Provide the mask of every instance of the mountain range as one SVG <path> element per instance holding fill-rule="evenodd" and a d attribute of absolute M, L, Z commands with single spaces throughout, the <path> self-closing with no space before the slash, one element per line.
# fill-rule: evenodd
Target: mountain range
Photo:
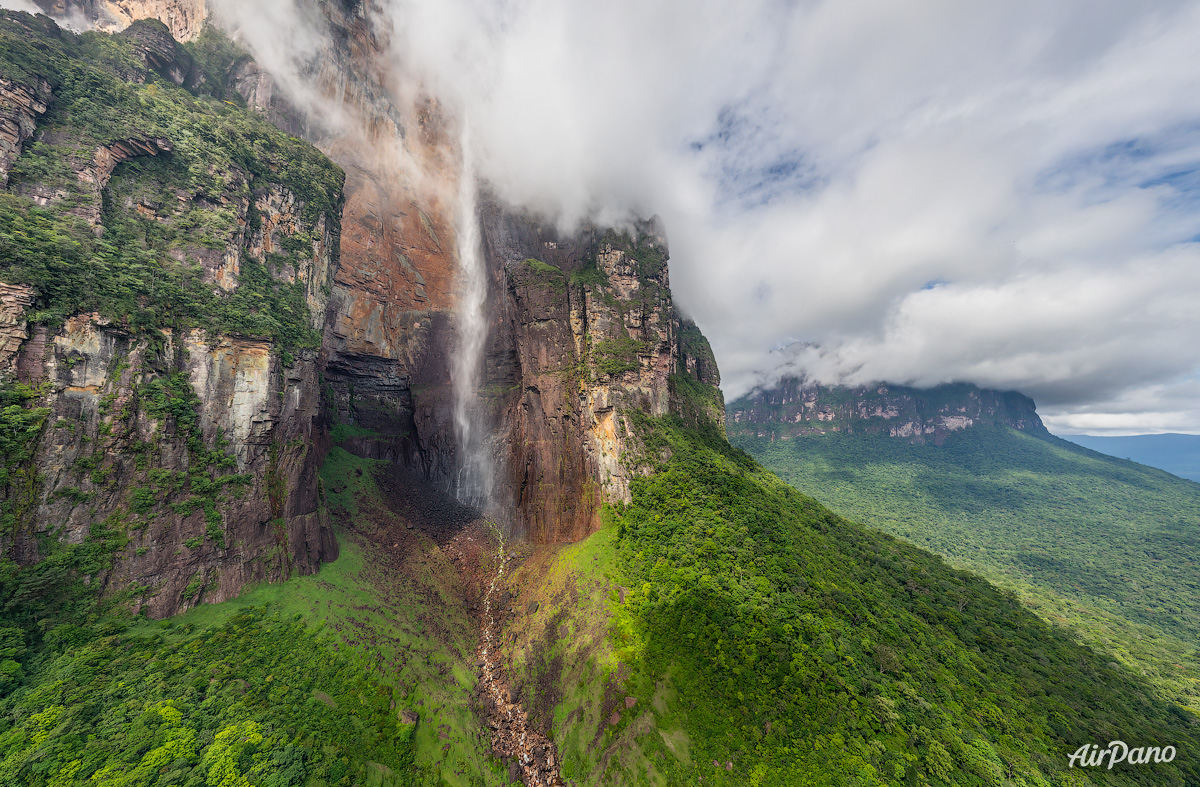
<path fill-rule="evenodd" d="M 1156 469 L 1100 454 L 1051 435 L 1043 426 L 1030 398 L 957 384 L 927 390 L 884 385 L 865 389 L 829 388 L 789 378 L 773 388 L 729 404 L 729 438 L 797 488 L 845 514 L 942 555 L 954 565 L 973 570 L 1015 590 L 1049 622 L 1066 625 L 1095 647 L 1116 653 L 1137 670 L 1157 676 L 1164 691 L 1188 706 L 1196 706 L 1197 571 L 1192 558 L 1200 528 L 1200 486 Z"/>
<path fill-rule="evenodd" d="M 1200 482 L 1200 435 L 1165 433 L 1125 436 L 1065 435 L 1064 439 L 1101 453 L 1126 459 L 1163 470 L 1183 478 Z"/>

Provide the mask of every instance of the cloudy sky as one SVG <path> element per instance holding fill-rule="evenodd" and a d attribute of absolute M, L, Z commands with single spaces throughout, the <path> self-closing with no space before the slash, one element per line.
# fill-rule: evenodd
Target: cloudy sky
<path fill-rule="evenodd" d="M 672 242 L 672 289 L 714 344 L 731 398 L 789 368 L 829 382 L 933 384 L 959 380 L 1029 393 L 1056 432 L 1200 431 L 1200 57 L 1200 2 L 891 0 L 383 0 L 377 23 L 392 27 L 396 67 L 416 74 L 469 117 L 482 173 L 510 200 L 542 209 L 564 221 L 658 213 Z M 259 48 L 305 40 L 297 0 L 217 0 Z"/>

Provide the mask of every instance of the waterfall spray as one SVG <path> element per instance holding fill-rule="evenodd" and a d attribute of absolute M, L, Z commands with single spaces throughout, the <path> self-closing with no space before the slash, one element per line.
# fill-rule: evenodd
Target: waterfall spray
<path fill-rule="evenodd" d="M 460 174 L 456 222 L 459 271 L 459 296 L 457 312 L 458 343 L 451 367 L 454 400 L 453 415 L 459 453 L 459 463 L 454 493 L 459 501 L 485 510 L 490 502 L 494 476 L 487 440 L 485 414 L 479 396 L 480 374 L 487 331 L 486 303 L 487 277 L 476 211 L 477 190 L 469 126 L 464 120 L 460 143 L 462 166 Z"/>

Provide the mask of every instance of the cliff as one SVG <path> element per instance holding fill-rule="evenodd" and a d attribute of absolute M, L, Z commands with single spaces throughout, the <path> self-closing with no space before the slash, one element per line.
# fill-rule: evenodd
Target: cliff
<path fill-rule="evenodd" d="M 676 313 L 670 294 L 665 234 L 651 221 L 621 234 L 587 227 L 565 238 L 546 222 L 484 196 L 478 213 L 486 266 L 488 338 L 479 391 L 491 438 L 485 443 L 497 470 L 495 514 L 518 535 L 537 541 L 573 540 L 595 530 L 602 501 L 627 499 L 627 470 L 621 465 L 627 430 L 619 413 L 633 409 L 659 415 L 672 411 L 723 420 L 716 365 L 703 335 Z M 457 127 L 433 96 L 412 96 L 381 78 L 379 64 L 387 58 L 389 31 L 373 25 L 363 4 L 321 4 L 331 35 L 307 78 L 347 119 L 329 129 L 288 102 L 267 72 L 243 59 L 231 74 L 230 85 L 274 123 L 305 135 L 347 172 L 340 262 L 332 287 L 329 325 L 324 338 L 326 396 L 334 421 L 361 428 L 345 446 L 363 456 L 394 461 L 450 491 L 462 460 L 453 427 L 450 359 L 458 344 L 459 227 L 455 211 L 462 173 Z"/>
<path fill-rule="evenodd" d="M 628 502 L 631 469 L 626 460 L 634 441 L 634 413 L 693 415 L 696 408 L 719 424 L 723 420 L 718 375 L 706 340 L 675 311 L 669 288 L 668 249 L 662 227 L 654 220 L 643 222 L 629 234 L 591 229 L 566 238 L 526 216 L 516 216 L 493 205 L 484 212 L 484 235 L 488 262 L 503 290 L 495 305 L 485 387 L 497 433 L 502 441 L 502 488 L 519 532 L 538 542 L 579 540 L 599 527 L 598 514 L 602 502 Z"/>
<path fill-rule="evenodd" d="M 773 389 L 756 391 L 730 404 L 728 430 L 731 436 L 769 437 L 783 440 L 832 432 L 882 434 L 916 443 L 932 442 L 940 446 L 948 434 L 978 425 L 1002 425 L 1036 434 L 1047 434 L 1031 399 L 1017 392 L 1001 392 L 964 384 L 947 384 L 927 390 L 886 384 L 853 388 L 814 385 L 797 378 L 784 378 Z"/>
<path fill-rule="evenodd" d="M 111 32 L 122 30 L 136 21 L 144 19 L 157 19 L 165 23 L 173 37 L 181 41 L 190 41 L 199 35 L 207 19 L 208 9 L 205 0 L 33 0 L 43 13 L 56 17 L 67 17 L 90 24 L 95 29 Z"/>
<path fill-rule="evenodd" d="M 320 339 L 340 244 L 341 173 L 316 151 L 244 111 L 184 90 L 189 60 L 158 22 L 141 22 L 119 37 L 80 37 L 60 30 L 44 18 L 8 13 L 0 18 L 0 48 L 6 53 L 37 52 L 36 56 L 0 63 L 0 72 L 13 88 L 1 96 L 0 117 L 16 117 L 25 150 L 7 164 L 8 192 L 0 195 L 1 369 L 6 430 L 0 491 L 3 554 L 25 564 L 40 559 L 54 542 L 115 537 L 120 546 L 105 581 L 112 589 L 130 589 L 133 603 L 160 617 L 195 603 L 232 598 L 246 582 L 310 572 L 338 550 L 319 499 L 316 475 L 321 459 Z"/>
<path fill-rule="evenodd" d="M 458 344 L 458 239 L 453 207 L 462 169 L 452 124 L 430 98 L 400 104 L 370 75 L 381 44 L 360 10 L 327 4 L 332 46 L 313 79 L 341 96 L 355 121 L 331 131 L 278 96 L 272 78 L 227 40 L 209 32 L 182 46 L 162 21 L 139 21 L 115 36 L 69 34 L 45 18 L 12 13 L 0 17 L 0 52 L 37 54 L 0 60 L 0 170 L 8 189 L 0 198 L 6 233 L 45 232 L 37 242 L 9 242 L 0 261 L 0 359 L 17 439 L 4 455 L 5 554 L 27 564 L 47 554 L 47 535 L 74 542 L 113 532 L 126 539 L 106 580 L 113 589 L 134 587 L 137 603 L 158 617 L 199 602 L 231 598 L 246 582 L 308 572 L 337 553 L 315 478 L 332 426 L 351 426 L 343 446 L 364 457 L 389 460 L 450 491 L 463 458 L 453 427 L 449 361 Z M 573 541 L 597 529 L 603 501 L 628 501 L 635 413 L 724 423 L 713 353 L 697 328 L 677 314 L 670 294 L 665 231 L 653 220 L 620 232 L 590 226 L 568 236 L 487 196 L 478 213 L 488 285 L 488 338 L 478 392 L 496 476 L 494 512 L 514 534 L 539 542 Z M 346 170 L 268 123 L 308 135 Z"/>

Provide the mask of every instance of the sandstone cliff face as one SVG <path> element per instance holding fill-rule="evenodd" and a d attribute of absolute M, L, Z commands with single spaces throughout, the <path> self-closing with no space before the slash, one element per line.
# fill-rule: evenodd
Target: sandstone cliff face
<path fill-rule="evenodd" d="M 261 260 L 301 236 L 312 240 L 313 257 L 271 269 L 278 279 L 303 282 L 313 326 L 324 329 L 321 352 L 295 360 L 287 378 L 273 348 L 243 346 L 232 336 L 176 336 L 177 358 L 154 368 L 149 379 L 186 372 L 201 401 L 205 428 L 231 442 L 227 449 L 257 479 L 268 473 L 260 447 L 314 439 L 308 362 L 321 380 L 320 405 L 333 421 L 363 428 L 343 445 L 362 454 L 403 464 L 449 490 L 460 462 L 452 424 L 449 358 L 457 345 L 455 312 L 458 266 L 453 207 L 460 173 L 455 128 L 432 98 L 413 97 L 385 79 L 386 32 L 372 27 L 363 4 L 321 3 L 331 29 L 329 50 L 314 62 L 311 78 L 327 98 L 335 98 L 344 122 L 334 124 L 286 100 L 268 73 L 246 58 L 235 62 L 223 81 L 276 125 L 313 141 L 346 171 L 344 210 L 338 227 L 329 216 L 302 228 L 295 193 L 231 178 L 228 194 L 205 207 L 233 222 L 220 243 L 184 244 L 172 254 L 201 262 L 205 281 L 222 292 L 236 293 L 245 254 Z M 632 436 L 632 412 L 724 421 L 717 368 L 702 334 L 676 314 L 670 295 L 663 229 L 649 222 L 631 236 L 588 229 L 565 239 L 533 218 L 486 201 L 480 216 L 490 279 L 490 334 L 481 394 L 490 418 L 499 503 L 515 532 L 539 541 L 575 540 L 597 527 L 599 504 L 628 498 L 631 471 L 622 461 Z M 120 179 L 122 161 L 172 155 L 171 140 L 138 137 L 74 157 L 72 182 L 87 183 L 94 198 L 75 205 L 76 213 L 98 224 L 102 205 L 116 203 L 145 217 L 166 217 L 172 205 Z M 142 23 L 126 35 L 146 68 L 185 88 L 196 82 L 189 60 L 153 27 Z M 176 574 L 218 578 L 211 593 L 229 592 L 247 577 L 232 570 L 233 558 L 215 555 L 204 566 Z M 298 487 L 312 477 L 312 450 L 290 473 L 288 500 L 308 500 Z M 55 205 L 65 197 L 42 184 L 21 185 L 42 204 Z M 266 385 L 268 405 L 279 397 L 299 404 L 277 412 L 256 398 Z M 91 383 L 102 398 L 124 383 L 107 377 Z M 186 538 L 181 523 L 161 536 L 166 544 Z M 67 336 L 45 335 L 42 340 L 50 353 Z M 296 536 L 289 543 L 314 543 L 306 524 Z M 165 577 L 171 572 L 156 562 L 145 576 Z M 293 550 L 292 564 L 306 569 L 312 562 Z M 37 368 L 33 351 L 21 358 L 26 370 Z M 154 549 L 143 544 L 133 556 L 145 559 Z M 120 329 L 100 324 L 93 328 L 104 336 Z M 246 509 L 242 519 L 260 517 L 260 509 Z M 81 387 L 54 377 L 63 390 Z M 294 416 L 308 426 L 281 425 Z M 210 406 L 230 411 L 223 421 Z M 79 495 L 98 491 L 79 485 Z"/>
<path fill-rule="evenodd" d="M 33 135 L 39 117 L 45 113 L 51 96 L 51 87 L 43 80 L 38 80 L 32 85 L 21 84 L 8 79 L 0 78 L 0 187 L 7 185 L 8 175 L 25 142 Z"/>
<path fill-rule="evenodd" d="M 77 544 L 97 522 L 128 532 L 129 541 L 108 581 L 115 587 L 144 588 L 138 600 L 155 617 L 171 614 L 192 604 L 235 597 L 243 584 L 315 571 L 320 562 L 336 557 L 337 546 L 317 493 L 323 427 L 317 351 L 283 353 L 269 342 L 192 330 L 181 336 L 142 339 L 96 315 L 75 316 L 57 330 L 35 325 L 31 337 L 19 320 L 19 310 L 32 301 L 27 288 L 5 287 L 6 319 L 12 339 L 27 337 L 15 362 L 20 381 L 43 391 L 37 403 L 51 410 L 34 460 L 41 482 L 29 503 L 23 529 L 9 548 L 22 563 L 38 559 L 37 535 L 48 531 Z M 295 196 L 275 185 L 235 205 L 240 221 L 205 271 L 222 290 L 237 292 L 237 262 L 245 253 L 264 258 L 284 240 L 300 238 L 311 244 L 311 255 L 274 270 L 277 279 L 302 282 L 314 329 L 322 327 L 338 250 L 336 219 L 322 214 L 314 225 L 306 224 Z M 243 219 L 253 206 L 261 220 L 257 229 L 249 229 Z"/>
<path fill-rule="evenodd" d="M 347 172 L 339 264 L 332 283 L 328 324 L 323 345 L 325 392 L 334 420 L 359 426 L 374 433 L 353 438 L 348 447 L 368 456 L 400 462 L 448 489 L 456 472 L 452 423 L 449 357 L 455 344 L 453 313 L 458 274 L 453 205 L 458 186 L 458 153 L 435 101 L 427 98 L 401 99 L 380 66 L 386 57 L 386 33 L 372 27 L 363 3 L 321 3 L 330 27 L 329 46 L 312 64 L 311 83 L 327 105 L 336 106 L 342 122 L 326 123 L 319 113 L 301 111 L 281 94 L 270 75 L 250 60 L 237 63 L 229 83 L 246 101 L 280 127 L 309 139 Z"/>
<path fill-rule="evenodd" d="M 1002 425 L 1021 430 L 1041 433 L 1046 432 L 1032 400 L 1018 392 L 1001 392 L 963 384 L 942 385 L 932 389 L 917 389 L 886 384 L 859 388 L 845 388 L 814 385 L 795 378 L 786 378 L 770 391 L 759 391 L 730 404 L 728 428 L 731 434 L 743 434 L 781 439 L 835 432 L 883 434 L 917 443 L 933 442 L 940 445 L 948 434 L 978 425 Z"/>
<path fill-rule="evenodd" d="M 7 284 L 0 281 L 0 375 L 13 375 L 16 371 L 17 355 L 25 341 L 29 338 L 28 325 L 25 315 L 27 309 L 33 304 L 35 297 L 33 289 L 27 286 Z"/>
<path fill-rule="evenodd" d="M 137 588 L 134 600 L 156 618 L 197 603 L 233 598 L 245 583 L 313 572 L 321 561 L 335 557 L 337 546 L 317 496 L 317 427 L 320 408 L 314 352 L 285 367 L 269 343 L 216 336 L 195 329 L 184 336 L 167 336 L 163 344 L 133 337 L 93 315 L 80 315 L 52 333 L 41 327 L 39 341 L 26 342 L 22 366 L 26 383 L 43 388 L 39 403 L 51 410 L 35 458 L 41 482 L 10 552 L 22 563 L 38 559 L 37 536 L 45 532 L 78 544 L 98 525 L 127 533 L 128 542 L 107 582 L 114 588 Z"/>
<path fill-rule="evenodd" d="M 685 410 L 677 385 L 699 385 L 720 408 L 715 365 L 697 370 L 695 342 L 681 346 L 682 323 L 670 297 L 666 238 L 655 220 L 636 227 L 636 236 L 592 230 L 565 238 L 527 216 L 516 216 L 493 205 L 483 216 L 488 261 L 505 292 L 493 301 L 495 316 L 483 394 L 491 402 L 496 431 L 504 445 L 501 461 L 502 491 L 515 514 L 514 529 L 534 542 L 577 541 L 597 528 L 600 504 L 628 500 L 632 467 L 624 461 L 636 439 L 632 419 L 636 411 L 655 417 Z"/>
<path fill-rule="evenodd" d="M 98 579 L 114 589 L 132 589 L 132 602 L 157 618 L 201 602 L 233 598 L 245 583 L 311 572 L 338 553 L 321 501 L 317 478 L 326 432 L 322 406 L 320 341 L 339 259 L 341 194 L 327 192 L 341 175 L 313 150 L 302 166 L 326 181 L 319 187 L 281 169 L 256 148 L 207 156 L 169 136 L 141 133 L 94 147 L 97 130 L 75 121 L 71 113 L 28 109 L 30 94 L 55 102 L 39 82 L 0 92 L 0 117 L 48 121 L 13 138 L 15 154 L 56 155 L 55 167 L 27 167 L 2 204 L 4 221 L 23 221 L 26 201 L 44 208 L 41 227 L 96 254 L 72 264 L 95 266 L 102 297 L 23 267 L 22 250 L 8 246 L 0 263 L 0 383 L 9 401 L 16 394 L 42 425 L 28 447 L 31 459 L 17 468 L 3 455 L 6 482 L 0 490 L 0 509 L 14 526 L 0 536 L 0 555 L 25 564 L 41 559 L 46 536 L 76 543 L 105 532 L 124 539 L 110 574 Z M 131 29 L 133 55 L 151 44 L 158 53 L 175 52 L 154 26 Z M 228 145 L 247 132 L 264 151 L 290 143 L 262 134 L 261 129 L 237 125 Z M 107 313 L 86 312 L 57 317 L 70 303 L 102 302 Z M 187 87 L 166 61 L 147 59 L 147 68 L 164 69 L 163 78 Z M 73 236 L 72 215 L 93 227 Z M 42 143 L 41 152 L 27 150 L 31 141 Z M 145 308 L 135 320 L 123 312 Z"/>
<path fill-rule="evenodd" d="M 143 19 L 157 19 L 165 24 L 174 38 L 180 41 L 190 41 L 200 34 L 208 14 L 205 0 L 33 0 L 44 13 L 56 18 L 86 21 L 96 29 L 112 32 L 123 30 L 135 21 Z"/>
<path fill-rule="evenodd" d="M 683 330 L 670 298 L 666 243 L 660 226 L 640 226 L 637 239 L 588 230 L 564 239 L 535 219 L 485 199 L 480 218 L 489 274 L 489 342 L 480 394 L 491 421 L 491 447 L 497 468 L 496 511 L 519 534 L 537 541 L 573 540 L 595 529 L 600 502 L 628 498 L 628 470 L 621 461 L 632 433 L 627 419 L 634 408 L 656 416 L 691 408 L 697 397 L 672 385 L 673 375 L 692 380 L 702 395 L 701 415 L 722 424 L 724 414 L 715 362 L 704 338 L 691 324 Z M 330 47 L 313 67 L 310 81 L 350 119 L 330 131 L 315 118 L 303 118 L 277 91 L 269 75 L 250 62 L 240 64 L 232 82 L 244 98 L 279 125 L 304 134 L 348 172 L 340 262 L 333 288 L 324 345 L 326 393 L 335 419 L 373 431 L 345 444 L 363 455 L 400 462 L 450 490 L 460 463 L 453 428 L 449 358 L 457 345 L 455 308 L 459 272 L 453 211 L 460 178 L 456 128 L 433 98 L 411 95 L 386 68 L 388 31 L 373 25 L 370 4 L 321 4 L 330 27 Z"/>

